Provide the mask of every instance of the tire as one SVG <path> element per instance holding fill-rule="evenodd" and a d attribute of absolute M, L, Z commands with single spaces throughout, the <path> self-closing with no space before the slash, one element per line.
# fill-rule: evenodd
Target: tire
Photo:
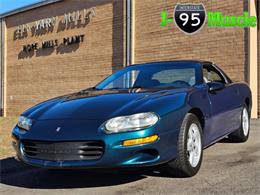
<path fill-rule="evenodd" d="M 177 145 L 177 158 L 172 161 L 168 162 L 166 166 L 167 173 L 168 173 L 173 176 L 189 177 L 193 176 L 199 171 L 201 164 L 203 156 L 203 151 L 202 130 L 201 125 L 198 119 L 194 114 L 188 113 L 185 117 L 182 123 L 182 124 L 178 138 Z M 196 142 L 193 141 L 196 140 Z M 188 145 L 189 142 L 189 147 Z"/>
<path fill-rule="evenodd" d="M 246 142 L 248 140 L 250 129 L 250 115 L 248 109 L 248 108 L 245 104 L 244 106 L 241 113 L 240 124 L 240 128 L 234 132 L 229 135 L 228 138 L 230 141 L 235 142 Z"/>

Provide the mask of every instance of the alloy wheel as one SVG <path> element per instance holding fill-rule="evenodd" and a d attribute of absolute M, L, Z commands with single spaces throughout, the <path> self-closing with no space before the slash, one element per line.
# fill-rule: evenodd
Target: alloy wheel
<path fill-rule="evenodd" d="M 188 133 L 187 146 L 188 160 L 190 164 L 192 167 L 196 167 L 198 164 L 200 160 L 201 152 L 201 137 L 200 133 L 199 128 L 196 123 L 192 123 L 189 129 Z"/>

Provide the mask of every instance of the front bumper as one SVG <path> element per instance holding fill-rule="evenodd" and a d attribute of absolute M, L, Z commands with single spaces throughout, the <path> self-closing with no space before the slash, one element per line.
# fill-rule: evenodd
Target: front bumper
<path fill-rule="evenodd" d="M 156 142 L 141 145 L 129 146 L 127 147 L 122 145 L 122 141 L 130 139 L 151 136 L 155 130 L 147 129 L 140 131 L 123 133 L 117 134 L 105 135 L 100 141 L 104 142 L 105 147 L 101 158 L 94 160 L 52 160 L 40 159 L 29 157 L 23 152 L 23 146 L 22 142 L 28 139 L 23 135 L 19 135 L 20 129 L 16 126 L 13 132 L 13 146 L 16 151 L 18 159 L 27 164 L 40 167 L 60 169 L 71 168 L 104 168 L 140 166 L 150 166 L 164 163 L 176 157 L 176 153 L 177 131 L 169 131 L 165 133 L 158 134 L 159 138 Z M 81 141 L 83 140 L 73 140 L 73 142 Z M 57 142 L 54 140 L 50 142 Z"/>

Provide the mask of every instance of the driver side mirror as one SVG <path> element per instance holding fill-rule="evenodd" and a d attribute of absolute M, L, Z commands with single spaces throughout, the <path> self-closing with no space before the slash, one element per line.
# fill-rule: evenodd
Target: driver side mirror
<path fill-rule="evenodd" d="M 223 89 L 225 86 L 223 83 L 219 82 L 213 82 L 215 81 L 207 83 L 208 87 L 209 87 L 209 91 L 211 92 Z"/>

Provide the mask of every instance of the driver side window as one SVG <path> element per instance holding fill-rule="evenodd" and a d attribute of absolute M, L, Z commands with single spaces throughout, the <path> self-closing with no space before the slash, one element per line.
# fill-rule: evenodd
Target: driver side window
<path fill-rule="evenodd" d="M 222 75 L 218 72 L 212 68 L 208 68 L 204 67 L 203 70 L 203 78 L 205 83 L 214 82 L 220 82 L 224 84 L 226 83 Z"/>

